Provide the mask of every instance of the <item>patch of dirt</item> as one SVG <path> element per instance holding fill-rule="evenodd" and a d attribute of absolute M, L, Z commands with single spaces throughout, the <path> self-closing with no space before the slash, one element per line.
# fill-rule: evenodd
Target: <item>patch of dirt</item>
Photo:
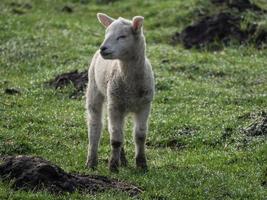
<path fill-rule="evenodd" d="M 60 10 L 63 12 L 69 13 L 73 13 L 74 9 L 70 6 L 66 5 Z"/>
<path fill-rule="evenodd" d="M 249 136 L 267 136 L 267 113 L 263 112 L 262 113 L 262 114 L 254 120 L 254 122 L 252 123 L 247 127 L 243 130 L 244 133 Z"/>
<path fill-rule="evenodd" d="M 73 94 L 70 96 L 75 98 L 81 95 L 85 91 L 88 81 L 88 70 L 82 71 L 83 72 L 79 72 L 76 70 L 74 71 L 73 71 L 65 73 L 58 75 L 53 79 L 45 83 L 52 87 L 56 89 L 59 89 L 65 87 L 70 84 L 73 84 L 75 90 Z"/>
<path fill-rule="evenodd" d="M 241 31 L 239 26 L 240 18 L 233 15 L 229 13 L 220 13 L 213 16 L 208 16 L 197 22 L 192 25 L 186 27 L 179 35 L 175 34 L 173 38 L 173 42 L 176 43 L 181 41 L 185 48 L 191 48 L 193 47 L 200 48 L 210 43 L 218 41 L 225 43 L 229 42 L 233 38 L 241 42 L 246 41 L 248 37 L 247 33 Z M 178 37 L 179 41 L 175 41 Z"/>
<path fill-rule="evenodd" d="M 40 190 L 45 189 L 52 193 L 56 194 L 60 194 L 65 192 L 69 192 L 71 193 L 77 191 L 87 193 L 94 194 L 98 192 L 102 192 L 106 190 L 113 189 L 120 191 L 127 192 L 131 196 L 136 196 L 143 191 L 135 186 L 115 179 L 111 179 L 107 177 L 103 176 L 89 175 L 83 175 L 72 173 L 68 173 L 66 172 L 58 166 L 40 157 L 26 156 L 9 156 L 1 159 L 4 161 L 0 164 L 0 178 L 4 181 L 9 181 L 14 189 L 19 189 L 36 191 Z"/>
<path fill-rule="evenodd" d="M 246 22 L 247 26 L 246 28 L 242 28 L 241 25 L 244 20 L 243 12 L 248 10 L 251 12 L 255 12 L 259 16 L 267 12 L 248 0 L 210 0 L 215 6 L 220 8 L 217 13 L 211 15 L 207 14 L 203 14 L 200 20 L 196 21 L 191 25 L 186 26 L 181 32 L 176 32 L 172 37 L 170 42 L 174 45 L 180 43 L 182 43 L 185 48 L 197 48 L 210 47 L 214 50 L 219 50 L 223 46 L 220 44 L 229 44 L 231 40 L 237 42 L 241 44 L 247 43 L 251 43 L 255 44 L 257 48 L 262 48 L 266 47 L 267 43 L 267 30 L 259 23 L 253 21 L 251 22 Z M 213 9 L 211 5 L 211 9 Z"/>
<path fill-rule="evenodd" d="M 10 95 L 21 94 L 21 91 L 19 89 L 15 88 L 6 88 L 5 91 L 5 93 Z"/>

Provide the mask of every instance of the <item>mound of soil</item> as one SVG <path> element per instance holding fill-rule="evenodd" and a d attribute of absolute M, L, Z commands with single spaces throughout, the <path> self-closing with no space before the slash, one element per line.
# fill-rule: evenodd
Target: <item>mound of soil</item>
<path fill-rule="evenodd" d="M 48 82 L 48 84 L 56 89 L 65 87 L 66 86 L 70 84 L 73 84 L 76 89 L 79 90 L 84 90 L 88 81 L 88 71 L 86 70 L 82 72 L 78 72 L 76 69 L 75 71 L 73 71 L 61 74 L 57 76 L 53 79 Z"/>
<path fill-rule="evenodd" d="M 241 27 L 241 25 L 243 18 L 242 12 L 248 10 L 256 12 L 260 15 L 266 12 L 257 6 L 253 4 L 248 0 L 210 0 L 217 6 L 222 6 L 221 10 L 216 14 L 204 17 L 192 24 L 184 28 L 181 33 L 177 32 L 172 36 L 171 40 L 172 44 L 182 43 L 185 48 L 199 48 L 208 46 L 210 44 L 221 44 L 227 44 L 231 41 L 236 41 L 240 43 L 240 44 L 249 42 L 254 44 L 261 49 L 267 42 L 267 30 L 261 28 L 261 26 L 256 24 L 253 22 L 250 23 L 244 31 Z M 227 9 L 223 9 L 222 5 L 226 5 Z M 233 8 L 238 11 L 233 11 Z"/>
<path fill-rule="evenodd" d="M 15 88 L 6 88 L 5 91 L 5 93 L 11 95 L 20 94 L 21 92 L 19 89 Z"/>
<path fill-rule="evenodd" d="M 65 6 L 61 9 L 62 12 L 71 13 L 73 12 L 73 8 L 67 5 Z"/>
<path fill-rule="evenodd" d="M 198 22 L 192 25 L 188 26 L 179 34 L 179 38 L 184 46 L 188 48 L 196 47 L 199 48 L 217 40 L 226 43 L 230 41 L 230 39 L 234 38 L 239 41 L 243 41 L 247 40 L 248 35 L 239 29 L 240 18 L 233 15 L 229 13 L 220 13 L 213 16 L 209 16 L 204 18 Z"/>
<path fill-rule="evenodd" d="M 73 71 L 65 73 L 58 75 L 53 79 L 47 82 L 48 85 L 56 89 L 65 87 L 70 84 L 71 84 L 75 87 L 75 91 L 71 96 L 71 97 L 75 96 L 74 97 L 79 95 L 79 93 L 83 93 L 86 88 L 88 81 L 88 70 L 82 71 L 83 72 L 79 72 L 76 70 L 74 71 Z"/>
<path fill-rule="evenodd" d="M 40 157 L 24 156 L 9 156 L 9 157 L 2 158 L 3 162 L 0 166 L 0 179 L 11 182 L 14 189 L 20 189 L 36 191 L 40 190 L 45 189 L 50 192 L 56 194 L 67 192 L 71 193 L 76 191 L 93 194 L 97 192 L 101 192 L 110 189 L 114 189 L 120 191 L 127 192 L 131 196 L 135 196 L 142 192 L 141 189 L 133 185 L 114 179 L 110 179 L 106 177 L 102 176 L 88 175 L 83 175 L 65 172 L 64 170 L 48 161 Z"/>
<path fill-rule="evenodd" d="M 245 134 L 249 135 L 250 136 L 267 136 L 267 113 L 263 112 L 262 114 L 263 115 L 258 118 L 244 130 Z"/>

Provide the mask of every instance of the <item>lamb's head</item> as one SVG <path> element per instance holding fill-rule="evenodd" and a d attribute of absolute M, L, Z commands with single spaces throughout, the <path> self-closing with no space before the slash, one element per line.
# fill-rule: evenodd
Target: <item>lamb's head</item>
<path fill-rule="evenodd" d="M 114 19 L 102 13 L 97 13 L 97 17 L 101 24 L 105 26 L 106 28 L 105 38 L 103 42 L 100 47 L 100 53 L 104 59 L 118 59 L 125 60 L 129 59 L 135 55 L 135 53 L 143 53 L 145 47 L 143 31 L 142 28 L 144 17 L 140 16 L 135 16 L 132 21 L 122 18 Z"/>

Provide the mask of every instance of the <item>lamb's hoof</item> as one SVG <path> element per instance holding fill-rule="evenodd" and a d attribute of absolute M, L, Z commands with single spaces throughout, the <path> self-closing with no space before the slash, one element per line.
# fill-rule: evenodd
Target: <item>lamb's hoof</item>
<path fill-rule="evenodd" d="M 86 167 L 94 170 L 95 169 L 97 168 L 98 162 L 96 158 L 93 159 L 89 158 L 86 162 Z"/>
<path fill-rule="evenodd" d="M 141 170 L 144 171 L 148 171 L 148 169 L 147 162 L 145 157 L 137 157 L 136 160 L 136 168 Z"/>
<path fill-rule="evenodd" d="M 119 171 L 119 160 L 111 159 L 110 158 L 109 165 L 109 169 L 111 172 L 118 173 Z"/>

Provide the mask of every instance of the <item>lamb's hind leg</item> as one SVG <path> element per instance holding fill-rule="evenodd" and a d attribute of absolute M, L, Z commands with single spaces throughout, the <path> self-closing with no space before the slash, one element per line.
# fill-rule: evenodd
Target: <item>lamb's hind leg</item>
<path fill-rule="evenodd" d="M 121 151 L 123 143 L 123 127 L 124 113 L 118 109 L 117 109 L 112 106 L 108 106 L 108 112 L 109 116 L 108 119 L 109 122 L 108 127 L 110 135 L 111 150 L 112 150 L 109 162 L 109 167 L 110 171 L 115 172 L 117 172 L 120 164 L 121 155 Z"/>
<path fill-rule="evenodd" d="M 134 114 L 134 120 L 135 124 L 134 129 L 134 136 L 136 151 L 135 160 L 136 158 L 136 167 L 145 170 L 147 170 L 147 164 L 145 152 L 145 145 L 147 130 L 147 123 L 150 111 L 150 105 L 148 105 L 145 107 L 140 111 Z"/>
<path fill-rule="evenodd" d="M 89 84 L 87 92 L 87 100 L 86 104 L 88 116 L 88 136 L 89 140 L 88 149 L 87 161 L 86 163 L 87 167 L 91 168 L 95 168 L 97 166 L 98 162 L 98 158 L 97 154 L 100 137 L 101 133 L 102 125 L 102 110 L 104 98 L 95 88 L 90 88 L 90 84 Z"/>

